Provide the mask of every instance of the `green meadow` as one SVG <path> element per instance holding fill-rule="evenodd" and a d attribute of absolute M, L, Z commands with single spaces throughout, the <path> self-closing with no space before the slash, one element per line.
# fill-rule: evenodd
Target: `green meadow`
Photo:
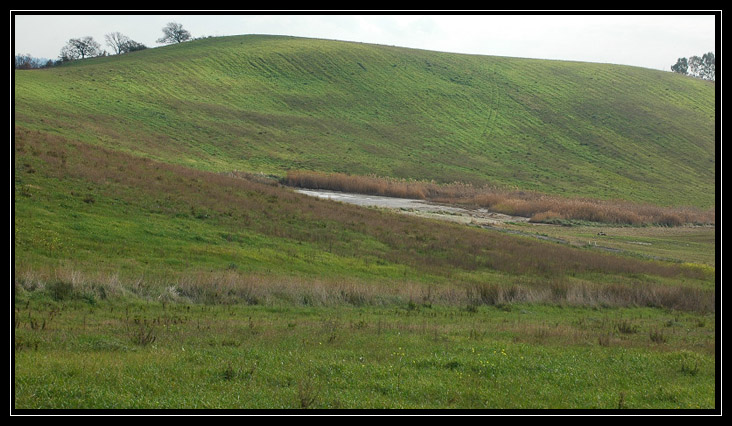
<path fill-rule="evenodd" d="M 718 408 L 715 226 L 671 227 L 576 223 L 559 225 L 509 224 L 519 235 L 306 197 L 283 184 L 289 169 L 371 175 L 438 183 L 460 182 L 565 196 L 711 209 L 715 207 L 714 84 L 667 73 L 610 65 L 447 54 L 364 44 L 269 36 L 244 36 L 206 39 L 116 56 L 72 62 L 56 68 L 14 72 L 13 229 L 14 411 L 45 409 L 241 409 L 252 410 L 467 409 L 692 410 L 708 414 Z M 534 233 L 568 240 L 566 245 L 534 238 Z M 584 243 L 585 239 L 599 240 L 612 251 Z"/>
<path fill-rule="evenodd" d="M 17 305 L 15 406 L 29 408 L 167 409 L 172 408 L 281 410 L 298 409 L 513 409 L 589 409 L 604 410 L 681 409 L 696 410 L 714 408 L 714 315 L 692 315 L 649 309 L 571 309 L 539 305 L 481 306 L 472 310 L 424 305 L 364 306 L 309 306 L 286 303 L 269 306 L 178 304 L 166 305 L 129 302 L 40 302 L 35 300 Z M 29 326 L 31 320 L 44 325 L 33 330 Z"/>

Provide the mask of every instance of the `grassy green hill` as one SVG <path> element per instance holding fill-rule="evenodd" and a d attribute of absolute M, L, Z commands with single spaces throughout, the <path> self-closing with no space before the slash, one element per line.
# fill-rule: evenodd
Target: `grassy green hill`
<path fill-rule="evenodd" d="M 307 169 L 452 182 L 492 183 L 562 195 L 617 199 L 707 208 L 715 205 L 715 84 L 664 72 L 614 65 L 451 54 L 376 45 L 274 36 L 237 36 L 201 40 L 118 56 L 79 61 L 54 69 L 15 72 L 15 126 L 50 133 L 163 161 L 211 171 L 245 170 L 283 175 L 287 169 Z"/>

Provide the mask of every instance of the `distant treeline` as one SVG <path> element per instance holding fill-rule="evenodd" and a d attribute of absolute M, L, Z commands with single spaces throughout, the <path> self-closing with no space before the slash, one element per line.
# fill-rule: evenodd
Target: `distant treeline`
<path fill-rule="evenodd" d="M 36 69 L 49 67 L 75 60 L 109 55 L 113 54 L 117 55 L 147 49 L 146 45 L 133 40 L 119 32 L 112 32 L 105 35 L 105 43 L 112 49 L 112 53 L 106 52 L 101 45 L 90 36 L 71 38 L 61 50 L 58 60 L 35 58 L 28 54 L 15 55 L 15 69 Z M 181 43 L 192 39 L 191 33 L 184 29 L 182 25 L 171 21 L 162 30 L 164 35 L 156 42 L 163 44 Z"/>
<path fill-rule="evenodd" d="M 372 176 L 355 176 L 339 173 L 326 173 L 306 171 L 288 171 L 285 180 L 287 185 L 315 189 L 325 189 L 376 195 L 420 199 L 438 202 L 477 206 L 501 213 L 517 216 L 528 217 L 535 222 L 560 223 L 573 220 L 632 225 L 645 225 L 680 226 L 686 224 L 715 224 L 715 213 L 714 209 L 704 211 L 693 207 L 665 207 L 632 203 L 624 201 L 610 201 L 580 198 L 566 198 L 528 191 L 508 190 L 486 185 L 479 187 L 464 183 L 438 184 L 431 182 L 410 181 Z"/>
<path fill-rule="evenodd" d="M 50 67 L 55 66 L 61 63 L 61 60 L 54 60 L 43 58 L 36 58 L 28 54 L 22 54 L 20 55 L 15 55 L 14 66 L 15 69 L 37 69 Z"/>

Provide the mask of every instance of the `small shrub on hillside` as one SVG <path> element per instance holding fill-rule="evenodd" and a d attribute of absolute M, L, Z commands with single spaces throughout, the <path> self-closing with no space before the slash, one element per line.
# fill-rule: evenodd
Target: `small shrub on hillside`
<path fill-rule="evenodd" d="M 649 334 L 650 340 L 654 343 L 662 344 L 667 342 L 669 338 L 665 335 L 664 335 L 662 331 L 657 329 L 652 329 Z"/>
<path fill-rule="evenodd" d="M 615 327 L 618 331 L 619 332 L 623 334 L 632 334 L 637 333 L 637 332 L 639 328 L 638 326 L 631 323 L 630 321 L 626 320 L 622 320 L 615 323 Z"/>
<path fill-rule="evenodd" d="M 60 280 L 55 280 L 46 284 L 46 288 L 52 298 L 57 301 L 60 301 L 68 299 L 72 297 L 74 293 L 73 283 Z"/>
<path fill-rule="evenodd" d="M 154 331 L 153 327 L 143 324 L 139 324 L 133 331 L 131 335 L 131 339 L 134 344 L 141 346 L 146 346 L 150 344 L 154 343 L 157 337 Z"/>

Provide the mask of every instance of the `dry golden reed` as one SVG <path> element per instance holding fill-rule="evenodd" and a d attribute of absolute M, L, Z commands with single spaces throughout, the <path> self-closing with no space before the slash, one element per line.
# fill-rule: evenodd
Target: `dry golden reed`
<path fill-rule="evenodd" d="M 487 185 L 480 187 L 462 183 L 443 184 L 370 176 L 354 176 L 342 173 L 327 173 L 307 171 L 288 171 L 285 181 L 288 185 L 305 188 L 333 190 L 366 194 L 418 199 L 486 208 L 496 212 L 517 216 L 529 217 L 532 222 L 546 222 L 570 220 L 578 220 L 613 224 L 679 226 L 686 224 L 715 224 L 715 209 L 703 210 L 691 207 L 666 207 L 635 203 L 619 200 L 612 201 L 582 198 L 567 198 L 527 191 L 506 190 Z"/>

